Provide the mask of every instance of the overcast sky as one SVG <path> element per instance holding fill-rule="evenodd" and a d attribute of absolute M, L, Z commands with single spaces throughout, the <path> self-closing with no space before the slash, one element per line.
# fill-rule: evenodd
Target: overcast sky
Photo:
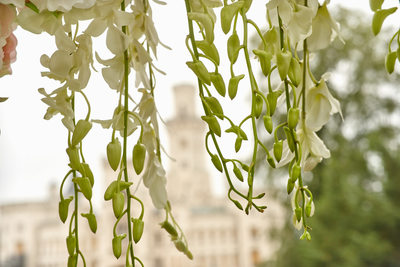
<path fill-rule="evenodd" d="M 59 186 L 60 181 L 67 171 L 66 140 L 66 130 L 61 124 L 59 115 L 48 122 L 42 119 L 47 107 L 41 100 L 37 89 L 43 87 L 49 92 L 59 85 L 40 76 L 40 71 L 44 70 L 38 61 L 42 54 L 51 55 L 55 49 L 54 40 L 45 34 L 35 35 L 18 28 L 15 33 L 18 39 L 17 54 L 17 61 L 12 65 L 13 75 L 5 76 L 0 79 L 0 96 L 7 96 L 10 100 L 0 104 L 0 203 L 38 199 L 46 196 L 48 186 L 52 181 Z M 180 83 L 188 83 L 195 84 L 194 76 L 187 68 L 185 62 L 189 59 L 189 55 L 184 44 L 187 28 L 183 1 L 168 1 L 168 6 L 161 6 L 153 5 L 155 21 L 161 40 L 174 50 L 170 51 L 160 48 L 158 67 L 167 72 L 167 76 L 158 75 L 156 99 L 160 113 L 167 119 L 171 117 L 173 111 L 171 89 L 173 85 Z M 89 85 L 85 90 L 92 101 L 92 119 L 103 119 L 111 117 L 116 100 L 116 94 L 109 90 L 98 74 L 94 74 Z M 85 148 L 86 159 L 91 165 L 96 176 L 101 178 L 101 162 L 105 155 L 105 148 L 110 139 L 111 131 L 102 130 L 99 125 L 95 125 L 85 141 Z M 264 19 L 264 7 L 261 1 L 254 1 L 249 17 L 261 23 Z M 334 4 L 342 4 L 347 7 L 357 7 L 362 2 L 361 9 L 368 11 L 368 1 L 352 0 L 330 1 Z M 220 39 L 216 39 L 221 48 L 225 45 Z M 115 101 L 110 105 L 109 100 Z"/>

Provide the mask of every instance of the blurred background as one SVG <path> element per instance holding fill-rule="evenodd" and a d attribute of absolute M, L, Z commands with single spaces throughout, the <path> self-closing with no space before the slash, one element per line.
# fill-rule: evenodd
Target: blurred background
<path fill-rule="evenodd" d="M 332 46 L 315 56 L 313 68 L 317 79 L 327 70 L 332 73 L 329 84 L 332 94 L 340 100 L 344 121 L 338 116 L 331 118 L 330 123 L 318 133 L 331 151 L 331 158 L 323 161 L 305 180 L 314 195 L 316 211 L 310 221 L 312 242 L 299 241 L 300 233 L 292 226 L 290 201 L 286 194 L 284 172 L 263 170 L 258 190 L 267 192 L 267 209 L 265 213 L 246 216 L 226 201 L 223 179 L 209 168 L 209 160 L 202 151 L 205 126 L 198 118 L 200 111 L 191 82 L 193 77 L 186 69 L 185 62 L 189 55 L 180 52 L 181 65 L 176 66 L 177 72 L 158 81 L 164 90 L 156 97 L 161 114 L 165 114 L 166 125 L 162 133 L 168 144 L 167 150 L 176 161 L 168 161 L 168 189 L 177 219 L 187 235 L 195 260 L 190 262 L 177 252 L 157 224 L 165 216 L 154 209 L 146 211 L 145 233 L 137 252 L 148 267 L 178 267 L 195 266 L 202 267 L 337 266 L 353 267 L 364 266 L 400 266 L 400 141 L 399 128 L 400 122 L 399 71 L 387 76 L 384 65 L 387 43 L 394 31 L 389 26 L 377 37 L 373 37 L 370 27 L 371 15 L 365 2 L 362 8 L 356 8 L 359 1 L 343 3 L 347 10 L 337 3 L 332 10 L 333 16 L 340 22 L 342 35 L 345 43 L 335 40 Z M 35 78 L 40 68 L 38 56 L 55 48 L 34 43 L 39 37 L 27 34 L 25 38 L 32 41 L 31 46 L 22 50 L 23 42 L 21 37 L 18 57 L 36 62 L 28 68 L 16 64 L 28 64 L 20 59 L 13 66 L 15 77 L 25 77 L 16 81 L 10 76 L 0 82 L 1 90 L 11 98 L 0 106 L 0 248 L 0 267 L 66 266 L 67 253 L 64 241 L 68 228 L 59 221 L 57 212 L 59 177 L 66 171 L 65 134 L 57 120 L 47 121 L 40 120 L 46 109 L 36 91 L 31 89 L 43 86 L 43 79 Z M 99 130 L 89 147 L 92 151 L 87 158 L 94 164 L 98 200 L 95 208 L 100 230 L 96 235 L 91 234 L 86 224 L 81 227 L 84 252 L 89 266 L 124 266 L 124 260 L 114 261 L 111 250 L 111 229 L 115 220 L 112 214 L 110 204 L 102 201 L 104 189 L 115 175 L 106 165 L 103 157 L 110 134 Z M 105 110 L 100 106 L 93 109 L 93 116 L 111 115 L 112 110 Z M 186 51 L 179 37 L 176 43 L 167 43 L 176 51 Z M 178 14 L 185 14 L 176 3 L 171 3 L 169 8 Z M 93 83 L 94 95 L 104 88 L 104 84 Z M 177 55 L 171 54 L 160 59 L 170 63 Z M 146 191 L 138 191 L 140 195 L 152 206 Z M 179 18 L 160 18 L 170 20 L 179 28 Z M 17 90 L 26 96 L 12 97 Z M 174 104 L 165 106 L 159 99 Z M 48 43 L 54 43 L 49 36 Z"/>

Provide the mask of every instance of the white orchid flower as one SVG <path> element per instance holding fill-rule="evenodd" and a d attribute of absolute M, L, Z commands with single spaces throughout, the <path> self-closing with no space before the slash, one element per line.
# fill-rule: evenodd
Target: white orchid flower
<path fill-rule="evenodd" d="M 313 20 L 312 25 L 312 33 L 308 39 L 308 49 L 311 51 L 315 51 L 326 48 L 334 39 L 337 35 L 343 41 L 339 34 L 339 23 L 332 19 L 326 5 L 330 2 L 326 0 L 323 5 L 319 7 L 316 15 Z"/>

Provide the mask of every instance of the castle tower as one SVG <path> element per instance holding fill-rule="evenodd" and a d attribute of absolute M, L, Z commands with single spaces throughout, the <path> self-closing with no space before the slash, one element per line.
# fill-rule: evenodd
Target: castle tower
<path fill-rule="evenodd" d="M 193 204 L 206 202 L 211 196 L 209 176 L 206 169 L 205 158 L 206 158 L 204 145 L 205 127 L 205 123 L 196 114 L 195 96 L 196 92 L 195 88 L 191 85 L 183 84 L 174 87 L 174 98 L 176 110 L 174 118 L 166 123 L 169 135 L 170 148 L 170 154 L 177 161 L 170 164 L 170 170 L 167 176 L 168 180 L 167 185 L 170 199 L 174 205 L 181 203 L 188 203 Z"/>

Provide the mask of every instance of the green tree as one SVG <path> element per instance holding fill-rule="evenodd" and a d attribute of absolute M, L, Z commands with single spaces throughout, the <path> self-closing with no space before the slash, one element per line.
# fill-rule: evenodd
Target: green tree
<path fill-rule="evenodd" d="M 310 223 L 313 228 L 311 242 L 300 241 L 292 236 L 300 235 L 289 222 L 277 236 L 281 241 L 282 245 L 276 261 L 265 266 L 352 266 L 400 266 L 400 160 L 399 125 L 394 122 L 399 120 L 400 101 L 398 91 L 399 75 L 388 76 L 385 72 L 383 58 L 385 53 L 384 48 L 389 35 L 382 34 L 381 38 L 374 38 L 371 31 L 369 19 L 363 14 L 357 14 L 352 10 L 340 10 L 337 17 L 341 24 L 344 44 L 337 39 L 333 45 L 318 56 L 314 70 L 329 70 L 342 82 L 329 84 L 341 102 L 344 121 L 338 116 L 330 122 L 326 130 L 319 133 L 330 149 L 332 157 L 317 166 L 307 183 L 314 194 L 316 212 Z"/>

